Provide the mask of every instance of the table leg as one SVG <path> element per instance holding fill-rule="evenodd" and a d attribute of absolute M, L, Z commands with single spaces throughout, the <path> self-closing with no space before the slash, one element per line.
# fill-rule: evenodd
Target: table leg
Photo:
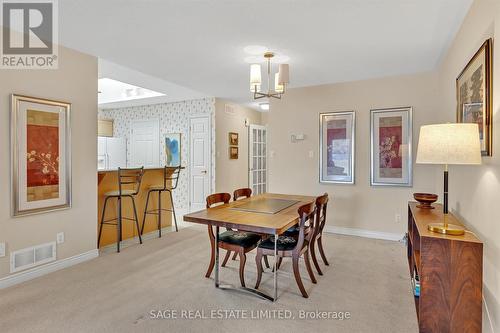
<path fill-rule="evenodd" d="M 218 247 L 219 240 L 219 226 L 216 226 L 215 241 L 215 287 L 218 288 L 219 288 L 219 245 Z"/>
<path fill-rule="evenodd" d="M 278 253 L 277 249 L 278 239 L 279 236 L 276 232 L 274 236 L 275 237 L 274 252 L 274 290 L 273 301 L 274 303 L 277 299 L 278 290 L 276 289 L 278 288 L 277 283 L 277 272 L 278 268 L 277 264 L 278 260 Z"/>

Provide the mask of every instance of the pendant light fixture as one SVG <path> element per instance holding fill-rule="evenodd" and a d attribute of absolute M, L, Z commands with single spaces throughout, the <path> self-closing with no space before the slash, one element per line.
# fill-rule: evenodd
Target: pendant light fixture
<path fill-rule="evenodd" d="M 281 99 L 281 96 L 286 92 L 286 86 L 289 82 L 289 64 L 279 64 L 279 68 L 278 72 L 274 76 L 274 85 L 272 86 L 271 83 L 272 74 L 271 71 L 271 59 L 276 55 L 272 52 L 267 52 L 263 54 L 267 62 L 267 84 L 268 89 L 267 92 L 261 92 L 262 80 L 261 72 L 261 68 L 260 64 L 252 64 L 250 67 L 250 88 L 254 95 L 255 100 L 263 98 L 274 98 Z M 274 91 L 270 89 L 274 86 Z"/>

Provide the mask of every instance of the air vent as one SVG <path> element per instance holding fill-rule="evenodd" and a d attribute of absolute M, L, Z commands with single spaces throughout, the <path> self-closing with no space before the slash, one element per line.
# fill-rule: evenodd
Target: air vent
<path fill-rule="evenodd" d="M 10 269 L 11 273 L 17 272 L 23 270 L 37 266 L 56 260 L 56 242 L 52 242 L 43 244 L 32 247 L 19 250 L 11 252 Z"/>
<path fill-rule="evenodd" d="M 225 113 L 232 115 L 235 115 L 236 113 L 236 109 L 234 105 L 229 104 L 225 104 Z"/>

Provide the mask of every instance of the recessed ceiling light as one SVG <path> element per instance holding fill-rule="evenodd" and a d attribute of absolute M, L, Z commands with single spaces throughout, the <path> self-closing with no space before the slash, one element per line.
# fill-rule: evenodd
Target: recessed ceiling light
<path fill-rule="evenodd" d="M 267 103 L 260 103 L 259 105 L 260 109 L 264 111 L 268 111 L 270 108 L 270 104 L 266 102 Z"/>
<path fill-rule="evenodd" d="M 268 49 L 267 47 L 259 45 L 249 45 L 244 48 L 244 52 L 250 55 L 260 55 L 266 52 Z"/>

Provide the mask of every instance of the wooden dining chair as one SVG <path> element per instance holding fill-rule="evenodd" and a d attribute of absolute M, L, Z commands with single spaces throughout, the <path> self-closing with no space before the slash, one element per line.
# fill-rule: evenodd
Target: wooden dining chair
<path fill-rule="evenodd" d="M 311 253 L 311 257 L 315 267 L 319 275 L 323 275 L 316 257 L 316 253 L 315 248 L 317 243 L 320 254 L 325 265 L 330 266 L 325 255 L 322 242 L 322 234 L 326 223 L 327 205 L 329 200 L 327 192 L 325 194 L 317 198 L 315 203 L 316 207 L 316 221 L 317 227 L 314 235 L 312 239 L 310 247 Z"/>
<path fill-rule="evenodd" d="M 252 194 L 252 190 L 249 188 L 242 188 L 235 190 L 233 193 L 233 201 L 235 201 L 246 198 L 250 198 Z M 231 253 L 231 251 L 227 251 L 224 259 L 221 266 L 225 267 L 230 257 Z M 271 268 L 270 267 L 267 256 L 264 256 L 264 260 L 266 267 L 267 268 Z M 232 260 L 236 260 L 237 256 L 238 256 L 238 252 L 234 252 L 234 256 L 233 254 Z M 262 236 L 266 237 L 266 234 Z"/>
<path fill-rule="evenodd" d="M 233 251 L 239 254 L 240 260 L 239 274 L 241 286 L 245 288 L 244 271 L 246 260 L 246 253 L 256 248 L 262 237 L 258 234 L 247 232 L 237 231 L 229 229 L 219 235 L 219 242 L 217 246 L 227 251 L 226 258 L 230 257 L 230 252 Z M 229 193 L 218 193 L 207 196 L 206 200 L 206 205 L 207 209 L 219 204 L 228 204 L 231 197 Z M 211 247 L 211 259 L 205 276 L 209 278 L 215 265 L 215 254 L 216 250 L 215 237 L 212 226 L 208 224 L 208 231 Z"/>
<path fill-rule="evenodd" d="M 309 254 L 309 245 L 314 234 L 316 225 L 315 220 L 315 203 L 302 205 L 298 210 L 299 218 L 299 234 L 298 238 L 287 236 L 279 236 L 277 242 L 278 257 L 281 258 L 291 257 L 295 279 L 303 297 L 308 299 L 308 295 L 305 289 L 300 276 L 299 265 L 299 259 L 303 256 L 308 274 L 312 282 L 315 284 L 317 283 L 310 263 Z M 266 240 L 261 242 L 257 249 L 256 261 L 257 269 L 257 279 L 255 289 L 258 289 L 261 281 L 263 269 L 262 264 L 262 258 L 266 255 L 274 255 L 275 237 L 273 236 Z M 307 221 L 310 224 L 306 225 Z"/>

